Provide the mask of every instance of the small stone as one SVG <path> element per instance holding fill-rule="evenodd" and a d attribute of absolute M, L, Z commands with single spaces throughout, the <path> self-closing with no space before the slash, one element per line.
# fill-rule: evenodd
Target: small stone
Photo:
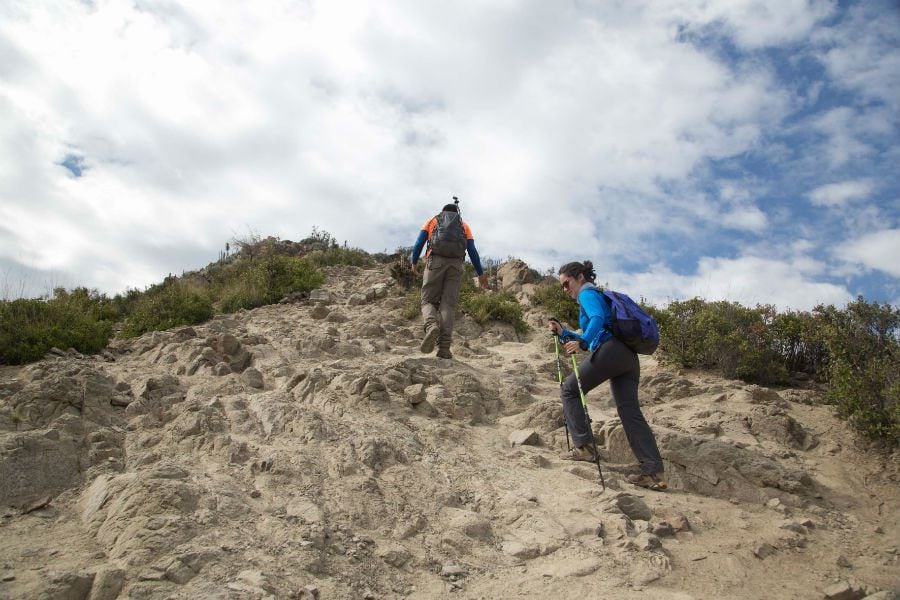
<path fill-rule="evenodd" d="M 460 566 L 454 563 L 447 563 L 442 566 L 441 572 L 441 576 L 443 577 L 460 576 L 465 574 L 464 569 Z"/>
<path fill-rule="evenodd" d="M 356 306 L 364 304 L 368 301 L 366 295 L 361 294 L 357 293 L 353 293 L 347 300 L 346 304 L 349 306 Z"/>
<path fill-rule="evenodd" d="M 753 548 L 753 553 L 756 557 L 760 559 L 764 559 L 776 553 L 778 551 L 773 546 L 767 543 L 761 543 Z"/>
<path fill-rule="evenodd" d="M 842 555 L 837 558 L 836 562 L 837 566 L 844 568 L 852 568 L 852 563 L 845 557 Z"/>
<path fill-rule="evenodd" d="M 0 581 L 6 582 L 10 582 L 16 580 L 16 576 L 12 574 L 4 574 L 1 578 L 0 576 Z"/>
<path fill-rule="evenodd" d="M 866 594 L 862 588 L 852 585 L 849 582 L 843 581 L 827 587 L 824 591 L 824 600 L 860 600 L 864 598 Z"/>
<path fill-rule="evenodd" d="M 261 492 L 258 490 L 254 489 L 249 494 L 251 498 L 257 498 L 261 497 Z"/>
<path fill-rule="evenodd" d="M 420 383 L 411 385 L 404 388 L 404 397 L 406 398 L 410 405 L 415 406 L 423 402 L 426 397 L 426 389 L 425 385 Z"/>
<path fill-rule="evenodd" d="M 334 302 L 333 297 L 331 293 L 325 290 L 320 288 L 311 291 L 309 297 L 310 301 L 327 304 Z"/>
<path fill-rule="evenodd" d="M 509 435 L 508 439 L 511 446 L 526 445 L 537 445 L 539 438 L 538 433 L 532 429 L 527 429 L 523 430 L 516 430 Z"/>
<path fill-rule="evenodd" d="M 307 585 L 302 589 L 300 591 L 300 600 L 318 600 L 320 593 L 318 588 L 314 585 Z"/>
<path fill-rule="evenodd" d="M 264 389 L 264 381 L 262 373 L 256 368 L 251 367 L 246 369 L 245 369 L 241 376 L 242 381 L 249 386 L 256 389 Z"/>
<path fill-rule="evenodd" d="M 215 365 L 213 369 L 213 373 L 217 376 L 224 376 L 232 373 L 232 369 L 226 362 L 220 362 Z"/>
<path fill-rule="evenodd" d="M 671 525 L 676 533 L 681 532 L 690 532 L 691 528 L 690 524 L 686 516 L 682 514 L 679 514 L 671 519 Z"/>
<path fill-rule="evenodd" d="M 321 304 L 318 304 L 311 310 L 310 315 L 312 318 L 318 320 L 325 319 L 328 315 L 330 311 L 327 307 Z"/>
<path fill-rule="evenodd" d="M 616 498 L 616 504 L 620 510 L 632 520 L 638 520 L 649 521 L 653 515 L 652 511 L 646 503 L 638 497 L 624 494 Z"/>
<path fill-rule="evenodd" d="M 646 551 L 658 549 L 662 546 L 660 539 L 655 535 L 648 532 L 645 532 L 638 535 L 632 542 L 633 546 L 640 550 Z"/>

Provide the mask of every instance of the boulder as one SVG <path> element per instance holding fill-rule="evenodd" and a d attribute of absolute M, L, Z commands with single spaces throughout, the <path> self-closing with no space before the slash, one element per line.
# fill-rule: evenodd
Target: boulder
<path fill-rule="evenodd" d="M 505 263 L 499 267 L 497 274 L 501 290 L 505 291 L 514 292 L 521 291 L 523 284 L 534 283 L 535 279 L 533 272 L 526 263 L 518 259 L 514 259 Z"/>

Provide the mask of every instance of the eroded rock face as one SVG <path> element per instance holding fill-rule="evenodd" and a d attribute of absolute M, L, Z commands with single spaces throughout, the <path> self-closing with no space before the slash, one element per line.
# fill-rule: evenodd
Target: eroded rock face
<path fill-rule="evenodd" d="M 9 383 L 7 389 L 13 391 L 0 406 L 0 430 L 19 431 L 45 427 L 60 416 L 67 414 L 101 425 L 109 425 L 115 421 L 115 413 L 109 410 L 110 401 L 124 393 L 116 388 L 116 381 L 101 369 L 80 361 L 68 360 L 50 360 L 27 369 L 23 378 Z"/>
<path fill-rule="evenodd" d="M 0 503 L 20 504 L 48 495 L 53 496 L 80 483 L 84 477 L 122 468 L 125 415 L 123 404 L 131 401 L 130 388 L 118 383 L 101 369 L 78 360 L 52 359 L 23 370 L 25 376 L 9 388 L 16 390 L 7 396 L 0 406 L 0 489 Z"/>

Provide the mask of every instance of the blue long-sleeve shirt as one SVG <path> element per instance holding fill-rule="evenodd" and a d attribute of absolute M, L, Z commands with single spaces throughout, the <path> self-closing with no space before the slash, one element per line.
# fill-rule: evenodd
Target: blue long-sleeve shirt
<path fill-rule="evenodd" d="M 582 334 L 564 329 L 560 335 L 561 341 L 578 341 L 583 350 L 594 351 L 613 336 L 610 330 L 610 323 L 611 313 L 608 301 L 593 283 L 585 283 L 580 290 L 577 297 L 579 305 L 579 323 Z"/>
<path fill-rule="evenodd" d="M 411 252 L 410 259 L 412 264 L 416 264 L 423 249 L 428 239 L 428 231 L 422 229 L 419 233 Z M 484 272 L 480 261 L 480 257 L 474 243 L 474 239 L 468 239 L 466 246 L 467 252 L 477 275 L 481 276 Z"/>

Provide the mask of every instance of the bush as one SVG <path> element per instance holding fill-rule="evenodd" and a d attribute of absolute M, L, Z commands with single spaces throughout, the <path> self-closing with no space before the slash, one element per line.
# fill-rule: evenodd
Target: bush
<path fill-rule="evenodd" d="M 53 346 L 64 349 L 71 348 L 83 353 L 97 352 L 107 345 L 112 332 L 112 322 L 104 318 L 104 312 L 109 302 L 107 298 L 95 291 L 89 291 L 85 288 L 77 288 L 71 292 L 57 287 L 51 300 L 21 299 L 10 301 L 0 301 L 0 364 L 21 364 L 41 359 Z"/>
<path fill-rule="evenodd" d="M 771 333 L 765 318 L 771 311 L 770 307 L 746 308 L 736 303 L 722 301 L 709 302 L 696 298 L 690 300 L 672 302 L 664 312 L 655 312 L 660 328 L 660 345 L 664 361 L 685 367 L 694 367 L 716 371 L 726 377 L 736 377 L 752 382 L 769 384 L 786 382 L 788 373 L 774 349 Z"/>
<path fill-rule="evenodd" d="M 532 303 L 542 306 L 553 316 L 562 322 L 567 323 L 573 326 L 578 327 L 578 322 L 579 310 L 578 303 L 571 298 L 562 288 L 557 282 L 542 282 L 536 286 L 535 290 L 531 296 Z"/>
<path fill-rule="evenodd" d="M 398 284 L 403 290 L 409 290 L 414 287 L 421 288 L 424 265 L 419 263 L 420 270 L 418 275 L 412 271 L 412 265 L 409 258 L 411 251 L 411 247 L 399 247 L 392 258 L 392 263 L 389 269 L 390 275 Z"/>
<path fill-rule="evenodd" d="M 819 306 L 814 311 L 821 324 L 821 332 L 829 357 L 827 400 L 836 406 L 840 415 L 846 418 L 859 430 L 870 437 L 879 438 L 895 445 L 900 444 L 900 343 L 897 338 L 900 333 L 900 311 L 888 304 L 868 303 L 860 296 L 856 302 L 850 302 L 844 310 L 838 310 L 831 306 Z"/>
<path fill-rule="evenodd" d="M 326 250 L 315 250 L 308 253 L 305 257 L 313 266 L 320 267 L 342 265 L 365 267 L 373 265 L 375 261 L 368 253 L 361 249 L 342 247 L 332 247 Z"/>
<path fill-rule="evenodd" d="M 824 378 L 827 367 L 828 357 L 827 349 L 821 335 L 820 328 L 815 316 L 807 312 L 789 312 L 781 314 L 775 314 L 771 321 L 771 329 L 773 348 L 788 371 L 805 373 L 818 379 Z"/>
<path fill-rule="evenodd" d="M 504 322 L 512 325 L 517 333 L 524 333 L 529 330 L 529 325 L 523 320 L 523 309 L 515 297 L 508 293 L 487 293 L 477 288 L 471 283 L 471 279 L 467 278 L 470 284 L 461 291 L 461 305 L 464 311 L 468 314 L 478 323 L 482 325 L 491 320 Z"/>
<path fill-rule="evenodd" d="M 175 279 L 171 279 L 166 282 L 152 287 L 136 300 L 122 330 L 122 335 L 127 338 L 136 337 L 150 331 L 165 330 L 174 327 L 201 323 L 211 318 L 213 314 L 212 304 L 207 294 L 195 287 Z"/>
<path fill-rule="evenodd" d="M 297 258 L 282 256 L 270 256 L 256 261 L 240 261 L 233 264 L 223 275 L 224 282 L 218 295 L 219 307 L 223 312 L 233 312 L 242 308 L 248 309 L 277 302 L 291 293 L 309 291 L 321 285 L 325 277 L 305 258 Z"/>
<path fill-rule="evenodd" d="M 421 315 L 421 288 L 410 288 L 405 297 L 405 303 L 401 311 L 401 315 L 408 320 L 414 319 Z"/>

